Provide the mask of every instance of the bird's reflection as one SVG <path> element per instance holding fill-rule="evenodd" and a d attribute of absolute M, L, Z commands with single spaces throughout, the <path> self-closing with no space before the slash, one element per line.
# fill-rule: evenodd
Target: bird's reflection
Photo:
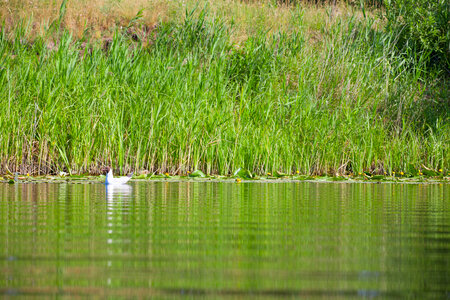
<path fill-rule="evenodd" d="M 108 224 L 107 222 L 108 229 L 109 227 L 108 233 L 112 233 L 112 229 L 114 225 L 113 218 L 113 214 L 120 214 L 121 206 L 121 202 L 122 204 L 131 198 L 132 187 L 126 184 L 122 185 L 106 185 L 106 209 Z"/>
<path fill-rule="evenodd" d="M 113 244 L 116 242 L 117 236 L 120 232 L 115 232 L 118 226 L 123 225 L 121 222 L 117 223 L 114 217 L 116 214 L 116 218 L 122 214 L 121 210 L 123 205 L 127 200 L 131 198 L 132 186 L 125 184 L 120 185 L 106 185 L 106 203 L 107 225 L 107 252 L 109 256 L 114 256 L 115 254 L 114 248 Z M 107 259 L 107 267 L 111 268 L 114 260 Z M 111 279 L 109 276 L 106 283 L 108 286 L 111 285 Z"/>
<path fill-rule="evenodd" d="M 108 206 L 108 209 L 114 203 L 123 199 L 125 199 L 130 198 L 132 190 L 131 186 L 127 184 L 123 184 L 121 185 L 105 185 L 106 187 L 106 198 Z"/>

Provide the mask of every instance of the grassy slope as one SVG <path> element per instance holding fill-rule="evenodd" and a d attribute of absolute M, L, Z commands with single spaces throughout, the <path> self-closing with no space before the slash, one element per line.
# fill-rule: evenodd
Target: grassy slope
<path fill-rule="evenodd" d="M 408 62 L 394 54 L 393 47 L 395 37 L 379 32 L 376 19 L 362 17 L 347 7 L 328 8 L 268 7 L 260 3 L 247 4 L 217 1 L 206 12 L 199 9 L 191 16 L 176 22 L 184 6 L 166 7 L 157 14 L 162 20 L 143 43 L 133 42 L 129 35 L 116 32 L 111 48 L 105 53 L 97 38 L 110 33 L 97 24 L 108 23 L 102 19 L 92 23 L 87 46 L 77 39 L 79 27 L 70 34 L 53 32 L 48 38 L 31 26 L 25 33 L 4 25 L 0 45 L 0 105 L 6 109 L 0 110 L 0 146 L 1 172 L 19 170 L 24 173 L 46 173 L 69 169 L 73 172 L 98 172 L 100 166 L 112 164 L 125 169 L 179 172 L 200 168 L 209 173 L 226 174 L 241 166 L 259 173 L 299 170 L 302 174 L 346 173 L 368 171 L 379 173 L 401 171 L 413 173 L 424 167 L 449 169 L 449 132 L 447 92 L 434 74 L 422 74 L 420 67 L 407 68 Z M 76 9 L 68 6 L 63 24 L 70 32 Z M 138 21 L 152 26 L 155 12 Z M 132 17 L 113 18 L 118 24 L 127 25 Z M 57 47 L 49 47 L 49 39 L 58 40 Z M 159 2 L 144 2 L 156 8 Z M 133 32 L 143 35 L 136 24 Z M 109 13 L 120 16 L 117 8 Z"/>

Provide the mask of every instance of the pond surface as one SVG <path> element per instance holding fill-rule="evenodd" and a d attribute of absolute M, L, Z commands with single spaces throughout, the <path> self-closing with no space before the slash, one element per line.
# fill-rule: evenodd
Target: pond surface
<path fill-rule="evenodd" d="M 0 295 L 81 297 L 184 298 L 315 298 L 450 298 L 450 185 L 314 183 L 299 182 L 281 183 L 163 182 L 132 182 L 127 187 L 107 189 L 101 184 L 0 184 Z"/>

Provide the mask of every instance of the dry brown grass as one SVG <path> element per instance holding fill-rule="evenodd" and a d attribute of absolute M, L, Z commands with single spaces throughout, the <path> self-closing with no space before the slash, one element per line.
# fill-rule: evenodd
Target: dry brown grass
<path fill-rule="evenodd" d="M 167 2 L 161 1 L 135 0 L 112 1 L 110 0 L 82 0 L 78 1 L 68 1 L 62 26 L 69 31 L 76 37 L 81 37 L 83 33 L 86 29 L 95 37 L 111 34 L 117 26 L 125 26 L 143 8 L 143 16 L 142 20 L 149 25 L 152 25 L 159 21 L 167 19 L 171 8 Z M 30 0 L 25 2 L 20 0 L 0 0 L 4 2 L 0 6 L 0 12 L 1 20 L 5 22 L 5 25 L 8 30 L 13 28 L 17 24 L 18 20 L 26 20 L 31 22 L 31 34 L 41 34 L 49 25 L 54 20 L 58 19 L 60 7 L 62 0 L 51 1 L 35 0 Z"/>
<path fill-rule="evenodd" d="M 207 7 L 210 18 L 219 18 L 228 24 L 234 23 L 234 29 L 232 37 L 237 43 L 260 31 L 265 31 L 269 33 L 281 30 L 287 32 L 303 27 L 313 40 L 320 39 L 321 32 L 337 18 L 345 18 L 355 14 L 355 10 L 344 4 L 338 4 L 334 6 L 323 6 L 304 4 L 297 6 L 280 5 L 274 6 L 270 1 L 254 1 L 246 2 L 231 0 L 175 0 L 171 1 L 157 0 L 83 0 L 73 1 L 69 0 L 62 26 L 71 32 L 75 38 L 80 38 L 86 30 L 94 38 L 99 38 L 111 36 L 117 26 L 127 26 L 142 8 L 143 15 L 139 22 L 151 27 L 160 22 L 182 20 L 185 13 L 197 7 L 201 9 Z M 0 0 L 0 20 L 5 23 L 5 28 L 10 31 L 20 19 L 29 21 L 31 35 L 42 35 L 51 22 L 58 18 L 62 0 Z"/>

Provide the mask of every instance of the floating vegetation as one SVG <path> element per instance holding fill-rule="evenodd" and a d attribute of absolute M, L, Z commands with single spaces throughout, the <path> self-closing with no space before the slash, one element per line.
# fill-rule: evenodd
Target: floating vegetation
<path fill-rule="evenodd" d="M 254 178 L 253 174 L 248 170 L 247 169 L 239 168 L 234 172 L 234 176 L 237 177 L 245 179 L 250 179 Z"/>
<path fill-rule="evenodd" d="M 187 176 L 190 177 L 196 177 L 205 178 L 206 176 L 203 172 L 199 170 L 196 170 L 194 171 Z"/>
<path fill-rule="evenodd" d="M 283 176 L 260 175 L 250 174 L 248 170 L 239 169 L 232 175 L 205 175 L 200 169 L 186 175 L 152 174 L 154 175 L 144 174 L 133 176 L 130 181 L 169 181 L 173 182 L 192 181 L 206 181 L 235 182 L 239 183 L 244 182 L 284 182 L 288 181 L 297 182 L 305 181 L 312 182 L 378 182 L 415 183 L 450 183 L 450 174 L 444 177 L 443 173 L 437 176 L 430 177 L 426 176 L 396 176 L 395 174 L 389 175 L 370 175 L 342 176 L 338 175 L 334 176 L 314 176 L 295 174 L 283 174 Z M 42 176 L 20 176 L 15 180 L 13 175 L 7 175 L 0 178 L 0 183 L 20 184 L 27 183 L 70 183 L 74 184 L 81 183 L 104 183 L 105 179 L 104 175 L 97 176 L 87 175 L 53 176 L 46 175 Z"/>

